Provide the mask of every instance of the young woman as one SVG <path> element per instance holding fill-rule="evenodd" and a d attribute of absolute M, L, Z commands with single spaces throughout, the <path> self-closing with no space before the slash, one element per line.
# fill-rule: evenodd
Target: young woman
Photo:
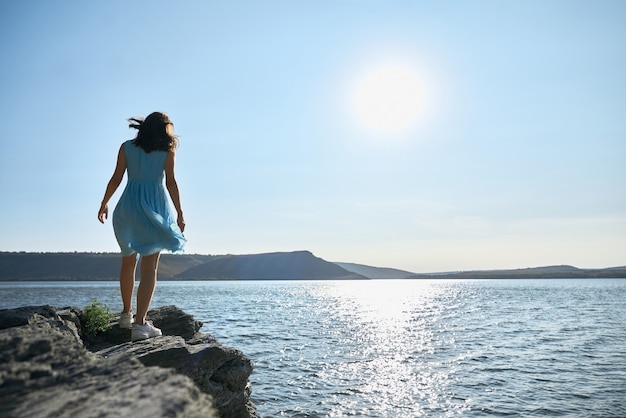
<path fill-rule="evenodd" d="M 98 219 L 102 224 L 108 217 L 108 202 L 121 183 L 125 172 L 129 173 L 127 183 L 113 213 L 113 224 L 115 235 L 122 252 L 122 265 L 120 273 L 120 286 L 123 308 L 120 320 L 120 327 L 130 329 L 132 323 L 132 333 L 131 340 L 135 341 L 162 335 L 161 331 L 146 320 L 146 314 L 149 308 L 155 289 L 160 252 L 165 249 L 174 252 L 182 251 L 186 241 L 183 234 L 185 226 L 178 188 L 174 173 L 175 155 L 178 139 L 174 132 L 172 123 L 166 114 L 159 112 L 153 112 L 144 119 L 134 118 L 129 119 L 129 127 L 139 130 L 136 138 L 125 142 L 120 146 L 115 170 L 107 186 L 98 214 Z M 132 300 L 135 282 L 135 270 L 139 257 L 141 261 L 141 279 L 137 294 L 137 309 L 133 324 Z M 176 212 L 174 215 L 165 190 L 168 192 Z M 165 188 L 162 182 L 165 177 Z"/>

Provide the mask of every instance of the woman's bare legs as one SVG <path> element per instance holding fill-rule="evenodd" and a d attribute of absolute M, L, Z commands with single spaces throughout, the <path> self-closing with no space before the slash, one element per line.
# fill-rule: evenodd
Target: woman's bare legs
<path fill-rule="evenodd" d="M 151 255 L 141 257 L 141 278 L 137 295 L 137 310 L 135 320 L 135 324 L 144 325 L 147 312 L 150 306 L 156 285 L 158 264 L 159 263 L 160 253 L 156 253 Z"/>
<path fill-rule="evenodd" d="M 130 256 L 122 257 L 122 266 L 120 272 L 120 288 L 123 305 L 123 309 L 122 312 L 127 313 L 132 312 L 132 299 L 135 283 L 135 273 L 137 261 L 136 254 Z"/>

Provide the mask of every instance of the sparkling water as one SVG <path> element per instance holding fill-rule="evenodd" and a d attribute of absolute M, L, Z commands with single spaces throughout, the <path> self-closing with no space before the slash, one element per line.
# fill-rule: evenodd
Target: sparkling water
<path fill-rule="evenodd" d="M 398 280 L 357 281 L 159 282 L 152 307 L 175 304 L 204 322 L 203 332 L 215 335 L 223 344 L 241 349 L 256 365 L 252 375 L 253 399 L 262 417 L 318 417 L 523 416 L 626 416 L 626 279 L 595 280 L 489 280 L 443 281 Z M 116 282 L 0 282 L 0 309 L 28 305 L 87 306 L 93 297 L 107 304 L 114 311 L 122 309 Z"/>

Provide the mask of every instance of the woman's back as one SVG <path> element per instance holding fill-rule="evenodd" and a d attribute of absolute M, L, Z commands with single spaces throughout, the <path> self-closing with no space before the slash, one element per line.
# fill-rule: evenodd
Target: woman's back
<path fill-rule="evenodd" d="M 128 177 L 129 181 L 133 180 L 152 181 L 162 182 L 164 174 L 164 168 L 167 152 L 161 151 L 153 151 L 149 153 L 145 152 L 142 148 L 134 145 L 132 140 L 124 142 L 124 149 L 126 160 Z"/>

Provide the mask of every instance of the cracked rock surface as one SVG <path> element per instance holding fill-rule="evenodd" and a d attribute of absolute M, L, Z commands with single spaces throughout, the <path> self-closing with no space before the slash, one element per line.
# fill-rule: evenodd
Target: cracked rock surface
<path fill-rule="evenodd" d="M 256 408 L 250 399 L 249 377 L 252 371 L 252 363 L 241 351 L 220 345 L 212 336 L 199 333 L 201 323 L 175 306 L 160 307 L 149 312 L 148 316 L 163 332 L 164 336 L 130 343 L 130 330 L 119 329 L 116 317 L 106 332 L 94 336 L 83 331 L 80 324 L 81 311 L 74 308 L 58 308 L 47 306 L 0 310 L 0 417 L 117 417 L 121 416 L 152 417 L 190 417 L 257 418 Z"/>

